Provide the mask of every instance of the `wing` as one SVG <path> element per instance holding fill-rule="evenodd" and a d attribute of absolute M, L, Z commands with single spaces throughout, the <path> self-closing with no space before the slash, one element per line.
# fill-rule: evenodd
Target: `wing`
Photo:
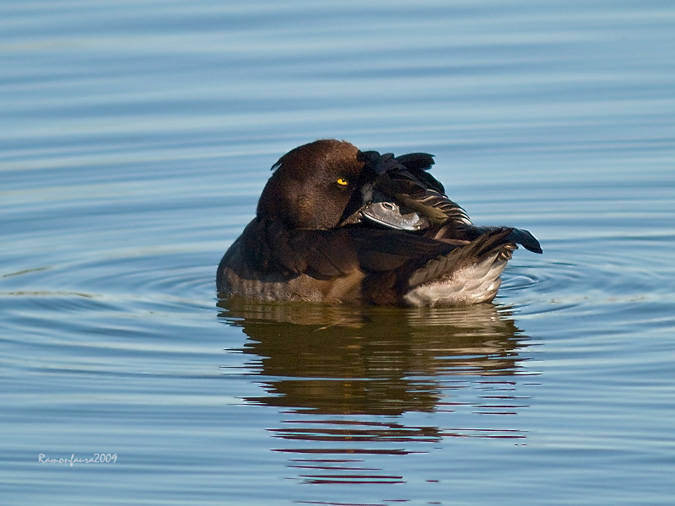
<path fill-rule="evenodd" d="M 392 271 L 401 267 L 407 263 L 417 265 L 422 264 L 429 259 L 446 254 L 459 246 L 457 245 L 435 240 L 410 232 L 387 229 L 383 229 L 360 227 L 355 227 L 347 230 L 361 269 L 367 272 L 381 272 Z"/>
<path fill-rule="evenodd" d="M 392 158 L 384 158 L 391 155 L 382 155 L 380 164 L 388 168 L 382 170 L 375 183 L 375 190 L 383 195 L 383 200 L 392 199 L 406 208 L 412 210 L 429 219 L 432 225 L 441 225 L 449 221 L 461 224 L 471 224 L 469 217 L 463 208 L 448 198 L 445 194 L 445 190 L 442 184 L 427 172 L 433 163 L 432 155 L 421 153 L 414 153 Z"/>
<path fill-rule="evenodd" d="M 443 225 L 427 229 L 424 233 L 425 236 L 440 240 L 458 240 L 472 242 L 483 235 L 492 233 L 507 227 L 474 226 L 474 224 L 457 222 L 453 220 L 449 220 Z M 538 240 L 527 230 L 509 227 L 510 232 L 507 237 L 508 241 L 517 244 L 521 245 L 530 251 L 541 254 L 543 251 Z"/>
<path fill-rule="evenodd" d="M 388 216 L 380 211 L 376 221 L 382 225 L 399 228 L 406 208 L 428 219 L 428 227 L 418 225 L 409 229 L 419 230 L 426 237 L 444 241 L 473 241 L 485 234 L 494 232 L 504 227 L 480 227 L 474 226 L 465 210 L 446 196 L 443 185 L 428 173 L 428 169 L 434 164 L 432 155 L 424 153 L 413 153 L 393 158 L 390 154 L 381 155 L 377 163 L 380 167 L 374 189 L 383 195 L 382 200 L 390 199 L 402 208 Z M 507 238 L 509 242 L 520 244 L 530 251 L 537 253 L 543 252 L 537 239 L 527 230 L 512 228 Z M 367 209 L 363 214 L 367 219 L 373 219 Z M 375 160 L 375 154 L 370 157 Z"/>
<path fill-rule="evenodd" d="M 256 220 L 248 226 L 243 235 L 244 245 L 250 267 L 261 272 L 281 272 L 288 275 L 307 274 L 324 279 L 346 275 L 358 269 L 367 272 L 384 272 L 394 270 L 409 262 L 422 264 L 429 259 L 452 251 L 457 245 L 403 231 L 357 226 L 326 230 L 309 230 L 299 229 L 288 231 L 280 224 L 273 220 Z"/>

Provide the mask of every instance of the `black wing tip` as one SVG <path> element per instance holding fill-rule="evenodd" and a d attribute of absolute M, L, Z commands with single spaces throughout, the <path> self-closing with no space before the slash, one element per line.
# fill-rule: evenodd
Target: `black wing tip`
<path fill-rule="evenodd" d="M 533 245 L 529 247 L 524 245 L 523 246 L 530 251 L 535 253 L 538 254 L 543 254 L 543 250 L 537 241 L 536 245 L 537 246 Z"/>
<path fill-rule="evenodd" d="M 522 245 L 527 250 L 537 254 L 542 254 L 543 251 L 539 242 L 529 231 L 520 229 L 513 229 L 510 235 L 511 239 L 518 244 Z"/>

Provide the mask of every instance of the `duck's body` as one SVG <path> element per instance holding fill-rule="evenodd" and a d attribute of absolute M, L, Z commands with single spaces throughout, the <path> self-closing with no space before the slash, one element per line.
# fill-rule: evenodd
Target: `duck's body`
<path fill-rule="evenodd" d="M 528 232 L 507 228 L 481 229 L 473 226 L 464 212 L 444 195 L 442 185 L 423 171 L 433 162 L 430 155 L 409 155 L 397 158 L 372 152 L 363 153 L 347 142 L 323 140 L 296 148 L 280 159 L 260 199 L 257 215 L 223 257 L 217 272 L 217 288 L 221 297 L 235 296 L 254 299 L 360 304 L 431 306 L 475 303 L 493 300 L 500 283 L 500 276 L 518 241 L 534 251 L 541 251 L 536 240 Z M 404 221 L 399 206 L 411 208 L 419 223 L 412 230 L 394 230 Z M 378 207 L 381 213 L 375 218 L 367 212 Z"/>
<path fill-rule="evenodd" d="M 276 258 L 282 248 L 279 243 L 289 244 L 293 240 L 288 235 L 281 237 L 277 236 L 277 242 L 267 240 L 267 230 L 275 225 L 264 220 L 255 220 L 247 226 L 242 235 L 232 245 L 223 258 L 218 269 L 217 282 L 219 293 L 226 296 L 238 296 L 251 299 L 270 301 L 278 300 L 335 303 L 358 303 L 360 298 L 361 283 L 365 275 L 357 266 L 322 275 L 315 269 L 300 268 L 291 270 L 279 264 L 280 259 Z M 268 268 L 261 267 L 268 261 L 275 266 Z M 253 248 L 251 242 L 258 242 Z"/>

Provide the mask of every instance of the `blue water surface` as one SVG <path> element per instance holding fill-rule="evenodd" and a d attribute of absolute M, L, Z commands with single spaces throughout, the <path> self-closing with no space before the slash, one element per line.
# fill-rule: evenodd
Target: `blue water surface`
<path fill-rule="evenodd" d="M 675 64 L 675 5 L 667 1 L 344 1 L 51 1 L 0 1 L 0 502 L 9 505 L 221 505 L 299 504 L 342 505 L 623 505 L 673 503 L 675 466 L 675 310 Z M 531 230 L 542 241 L 544 256 L 516 251 L 495 303 L 466 308 L 426 309 L 333 307 L 217 301 L 214 278 L 218 260 L 251 218 L 272 164 L 287 150 L 318 138 L 343 138 L 364 149 L 395 152 L 426 151 L 437 157 L 433 172 L 478 224 L 513 225 Z"/>

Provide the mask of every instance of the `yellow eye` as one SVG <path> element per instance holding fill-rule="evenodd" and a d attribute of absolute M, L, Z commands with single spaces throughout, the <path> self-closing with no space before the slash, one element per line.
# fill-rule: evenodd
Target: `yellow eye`
<path fill-rule="evenodd" d="M 343 186 L 347 186 L 349 183 L 349 181 L 343 178 L 340 178 L 336 181 L 338 185 Z"/>

